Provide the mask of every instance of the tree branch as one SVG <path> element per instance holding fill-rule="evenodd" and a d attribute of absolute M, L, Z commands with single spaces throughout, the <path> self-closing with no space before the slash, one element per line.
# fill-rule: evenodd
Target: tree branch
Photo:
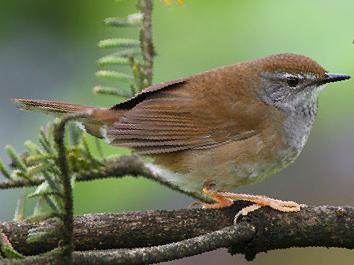
<path fill-rule="evenodd" d="M 230 226 L 214 232 L 178 242 L 165 245 L 127 250 L 108 250 L 81 252 L 75 252 L 74 257 L 74 264 L 87 265 L 93 264 L 108 265 L 133 265 L 150 264 L 173 260 L 191 256 L 224 247 L 228 247 L 233 244 L 244 244 L 251 240 L 256 228 L 246 223 L 241 223 L 240 225 Z"/>
<path fill-rule="evenodd" d="M 145 87 L 152 85 L 153 63 L 153 58 L 155 53 L 154 50 L 152 35 L 152 18 L 153 0 L 140 0 L 139 8 L 143 13 L 144 18 L 143 19 L 143 26 L 140 32 L 141 49 L 143 53 L 144 67 L 144 75 L 147 81 Z"/>
<path fill-rule="evenodd" d="M 177 258 L 180 247 L 189 243 L 183 241 L 220 230 L 233 225 L 233 219 L 236 213 L 243 207 L 250 204 L 244 202 L 239 202 L 234 206 L 224 209 L 213 209 L 209 210 L 195 209 L 184 209 L 172 211 L 159 211 L 133 212 L 117 214 L 95 214 L 76 217 L 74 221 L 74 245 L 76 251 L 115 249 L 121 249 L 111 255 L 136 255 L 138 261 L 142 254 L 154 256 L 158 248 L 149 248 L 153 246 L 159 246 L 182 241 L 182 244 L 165 246 L 167 253 L 175 252 Z M 253 259 L 257 253 L 277 249 L 282 249 L 292 247 L 337 247 L 354 249 L 354 207 L 319 206 L 321 207 L 306 207 L 297 213 L 281 213 L 268 208 L 261 209 L 242 219 L 237 229 L 238 235 L 248 235 L 250 229 L 253 234 L 250 240 L 230 243 L 226 245 L 220 243 L 219 247 L 229 247 L 232 254 L 238 253 L 245 254 L 247 259 Z M 41 253 L 56 247 L 58 243 L 59 237 L 55 235 L 40 242 L 31 243 L 25 242 L 29 231 L 42 231 L 51 228 L 56 225 L 56 221 L 52 219 L 36 224 L 32 224 L 24 222 L 8 222 L 0 223 L 0 228 L 9 238 L 14 247 L 23 254 L 30 255 Z M 74 261 L 86 254 L 105 259 L 109 256 L 106 252 L 90 252 L 90 254 L 82 252 L 74 254 Z M 215 247 L 201 245 L 197 250 L 190 247 L 187 256 L 205 252 Z M 171 261 L 174 257 L 158 252 L 162 260 L 168 257 Z M 143 249 L 136 249 L 132 252 L 131 248 L 145 248 Z M 252 226 L 240 225 L 248 223 Z"/>
<path fill-rule="evenodd" d="M 61 258 L 62 254 L 64 250 L 60 248 L 58 248 L 51 251 L 37 256 L 33 256 L 27 257 L 24 259 L 7 259 L 1 262 L 0 263 L 2 265 L 58 265 L 63 264 Z"/>
<path fill-rule="evenodd" d="M 158 170 L 156 167 L 146 163 L 139 157 L 135 155 L 130 156 L 125 156 L 117 157 L 105 160 L 104 165 L 100 169 L 96 170 L 83 171 L 77 173 L 76 181 L 89 181 L 110 178 L 120 178 L 128 176 L 143 177 L 157 182 L 173 190 L 202 201 L 207 202 L 213 202 L 206 197 L 198 193 L 185 191 L 173 184 L 166 181 L 162 174 Z M 10 181 L 8 180 L 0 183 L 0 189 L 7 189 L 25 187 L 38 186 L 46 179 L 37 177 L 38 178 L 30 180 L 22 179 Z"/>
<path fill-rule="evenodd" d="M 63 264 L 72 264 L 72 255 L 74 247 L 73 242 L 73 198 L 71 181 L 71 177 L 69 172 L 69 168 L 66 155 L 65 140 L 65 129 L 66 125 L 69 121 L 87 117 L 90 113 L 76 113 L 74 114 L 70 114 L 61 119 L 54 129 L 54 140 L 58 148 L 58 163 L 61 173 L 61 180 L 63 188 L 64 202 L 64 211 L 62 219 L 63 223 L 62 235 L 63 255 Z"/>

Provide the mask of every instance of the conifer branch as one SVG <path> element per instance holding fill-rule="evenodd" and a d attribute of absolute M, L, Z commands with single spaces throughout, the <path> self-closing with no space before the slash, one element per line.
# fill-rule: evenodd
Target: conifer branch
<path fill-rule="evenodd" d="M 70 265 L 72 264 L 72 253 L 74 248 L 73 243 L 73 204 L 72 183 L 72 178 L 69 171 L 69 167 L 67 159 L 65 143 L 65 128 L 68 122 L 72 120 L 76 120 L 87 117 L 90 114 L 86 113 L 76 113 L 74 114 L 70 114 L 61 119 L 54 129 L 54 140 L 57 146 L 58 154 L 58 163 L 61 173 L 61 179 L 63 188 L 63 192 L 64 210 L 62 217 L 63 227 L 62 239 L 63 251 L 63 263 Z"/>
<path fill-rule="evenodd" d="M 139 156 L 132 155 L 130 156 L 120 156 L 106 159 L 100 167 L 76 172 L 76 181 L 81 182 L 96 180 L 101 180 L 109 178 L 120 178 L 128 176 L 141 177 L 152 180 L 175 191 L 179 192 L 196 199 L 206 202 L 212 202 L 210 199 L 198 193 L 185 191 L 176 185 L 166 181 L 162 173 L 161 173 L 150 164 L 145 163 Z M 21 179 L 17 180 L 8 180 L 0 183 L 0 189 L 7 189 L 16 188 L 37 186 L 44 182 L 44 178 L 37 177 L 30 180 Z"/>
<path fill-rule="evenodd" d="M 152 84 L 153 66 L 153 58 L 155 54 L 153 43 L 152 30 L 152 20 L 153 0 L 140 0 L 140 9 L 143 14 L 143 26 L 140 32 L 140 37 L 141 47 L 143 54 L 144 64 L 143 69 L 144 67 L 144 74 L 146 81 L 144 84 L 145 86 L 149 86 Z"/>

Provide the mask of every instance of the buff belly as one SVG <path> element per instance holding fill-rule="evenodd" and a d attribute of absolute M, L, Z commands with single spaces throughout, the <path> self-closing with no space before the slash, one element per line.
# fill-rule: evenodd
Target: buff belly
<path fill-rule="evenodd" d="M 188 191 L 201 192 L 205 182 L 211 182 L 215 185 L 215 189 L 221 191 L 226 191 L 243 185 L 247 185 L 259 182 L 281 170 L 294 161 L 299 152 L 296 150 L 290 150 L 290 148 L 277 148 L 279 143 L 268 141 L 263 141 L 261 136 L 257 136 L 247 140 L 227 143 L 212 149 L 198 150 L 191 150 L 178 153 L 165 154 L 160 156 L 155 156 L 155 163 L 150 165 L 151 169 L 159 172 L 168 181 L 177 185 L 182 189 Z"/>

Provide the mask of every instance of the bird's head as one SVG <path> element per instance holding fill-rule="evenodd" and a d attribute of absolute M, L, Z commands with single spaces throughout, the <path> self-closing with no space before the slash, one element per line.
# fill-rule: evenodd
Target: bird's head
<path fill-rule="evenodd" d="M 350 78 L 350 75 L 329 73 L 323 67 L 313 60 L 305 56 L 293 54 L 277 54 L 257 60 L 259 79 L 259 85 L 257 93 L 265 103 L 281 109 L 293 109 L 311 102 L 316 102 L 320 91 L 329 83 L 345 80 Z"/>

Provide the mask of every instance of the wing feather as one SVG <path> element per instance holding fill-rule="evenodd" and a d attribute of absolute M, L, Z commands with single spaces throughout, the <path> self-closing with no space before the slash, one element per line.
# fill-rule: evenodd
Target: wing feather
<path fill-rule="evenodd" d="M 188 87 L 190 80 L 185 81 L 170 82 L 167 89 L 161 85 L 147 90 L 124 105 L 115 105 L 116 109 L 122 108 L 131 107 L 120 119 L 108 129 L 107 135 L 111 144 L 119 146 L 124 146 L 132 148 L 139 154 L 145 155 L 160 154 L 192 149 L 204 149 L 211 148 L 230 141 L 236 141 L 251 137 L 257 133 L 257 128 L 243 126 L 249 117 L 243 117 L 237 113 L 243 113 L 248 115 L 252 115 L 253 104 L 243 105 L 237 102 L 231 106 L 225 106 L 225 100 L 217 97 L 203 97 L 199 100 L 195 100 L 193 92 L 193 86 Z M 257 125 L 257 118 L 251 117 Z"/>

